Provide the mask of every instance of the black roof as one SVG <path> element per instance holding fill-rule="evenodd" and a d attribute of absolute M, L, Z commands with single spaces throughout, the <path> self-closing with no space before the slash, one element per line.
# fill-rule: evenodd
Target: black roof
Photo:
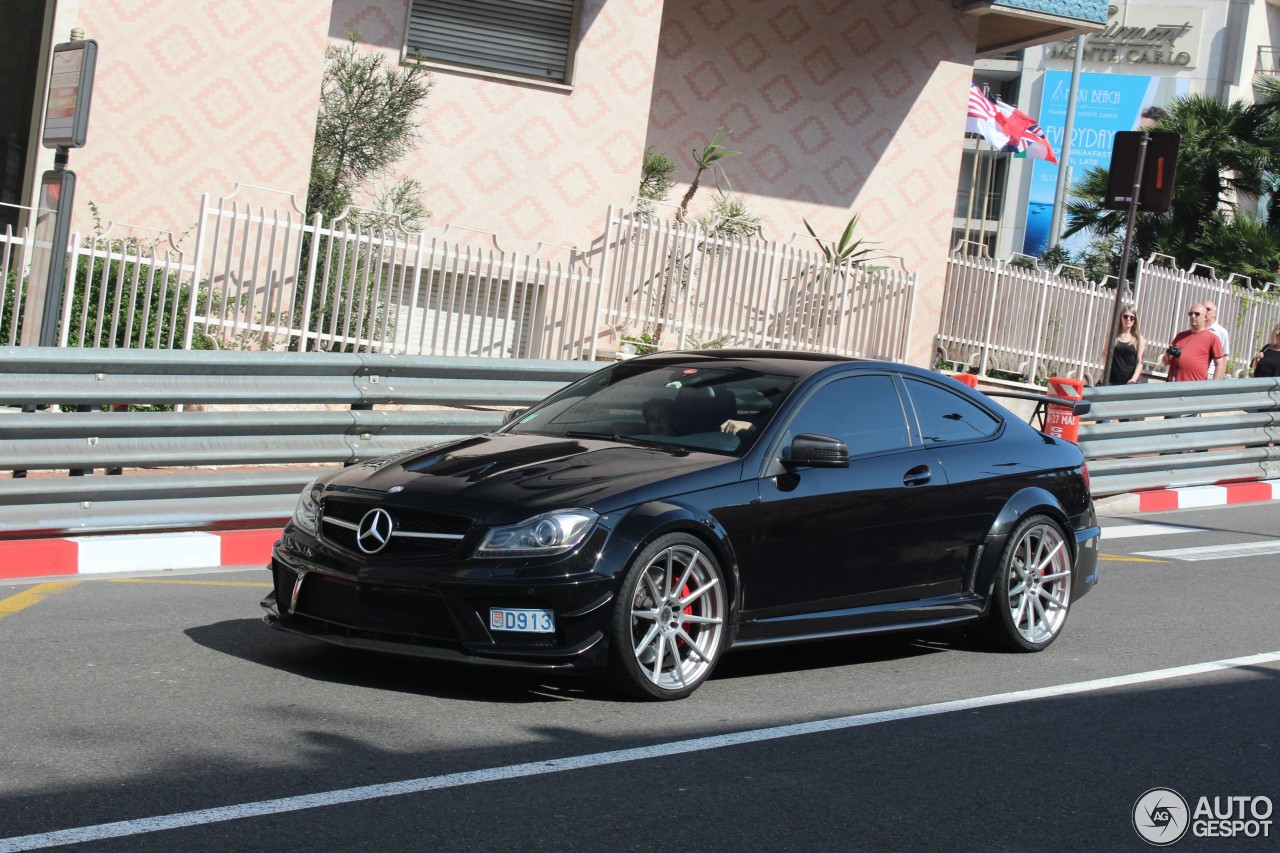
<path fill-rule="evenodd" d="M 730 362 L 762 372 L 803 377 L 835 364 L 863 363 L 870 365 L 887 365 L 888 363 L 818 352 L 786 351 L 739 348 L 735 349 L 712 349 L 656 352 L 629 360 L 633 363 L 680 365 L 705 361 L 710 362 Z M 907 367 L 896 363 L 893 367 Z"/>

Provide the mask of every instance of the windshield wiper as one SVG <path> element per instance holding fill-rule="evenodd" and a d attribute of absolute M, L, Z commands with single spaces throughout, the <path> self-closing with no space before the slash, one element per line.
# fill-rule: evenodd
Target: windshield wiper
<path fill-rule="evenodd" d="M 571 430 L 564 433 L 565 438 L 584 438 L 611 441 L 662 450 L 677 455 L 687 455 L 690 451 L 685 447 L 675 444 L 630 436 L 624 436 L 614 433 Z"/>

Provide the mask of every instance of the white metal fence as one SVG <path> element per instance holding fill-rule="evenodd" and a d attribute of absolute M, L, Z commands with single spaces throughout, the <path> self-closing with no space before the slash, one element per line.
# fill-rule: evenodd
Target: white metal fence
<path fill-rule="evenodd" d="M 900 270 L 845 263 L 833 264 L 818 250 L 742 236 L 727 237 L 698 225 L 664 221 L 637 211 L 611 211 L 606 241 L 612 254 L 603 319 L 613 337 L 640 350 L 660 347 L 734 346 L 823 351 L 852 356 L 902 359 L 906 356 L 916 278 Z"/>
<path fill-rule="evenodd" d="M 6 224 L 4 231 L 0 238 L 0 345 L 16 345 L 18 341 L 18 320 L 24 296 L 25 272 L 30 266 L 29 254 L 31 243 L 29 227 L 23 229 L 16 235 L 11 225 Z"/>
<path fill-rule="evenodd" d="M 755 238 L 724 238 L 702 228 L 610 209 L 603 247 L 589 255 L 572 248 L 541 243 L 533 253 L 504 249 L 493 234 L 446 226 L 434 234 L 405 232 L 395 224 L 353 210 L 325 224 L 318 215 L 308 220 L 291 194 L 240 184 L 217 202 L 203 195 L 191 251 L 169 234 L 141 239 L 132 225 L 87 237 L 73 234 L 59 340 L 64 345 L 96 347 L 332 350 L 430 355 L 591 359 L 613 351 L 700 346 L 761 346 L 902 359 L 907 353 L 915 277 L 896 269 L 829 264 L 821 252 Z M 11 303 L 20 305 L 27 236 L 5 234 L 0 251 Z M 0 340 L 20 344 L 16 319 L 0 326 Z"/>
<path fill-rule="evenodd" d="M 937 346 L 937 359 L 947 367 L 1032 382 L 1041 381 L 1051 375 L 1074 377 L 1093 384 L 1101 380 L 1109 338 L 1116 282 L 1084 282 L 1045 270 L 1019 268 L 1001 260 L 956 254 L 949 261 Z M 1125 301 L 1135 305 L 1147 346 L 1142 358 L 1149 372 L 1163 374 L 1160 358 L 1175 334 L 1186 327 L 1185 309 L 1191 304 L 1208 298 L 1217 301 L 1220 321 L 1231 334 L 1230 370 L 1234 376 L 1247 373 L 1251 358 L 1280 319 L 1280 300 L 1270 290 L 1259 291 L 1233 279 L 1197 274 L 1156 263 L 1160 257 L 1138 263 L 1138 272 Z"/>

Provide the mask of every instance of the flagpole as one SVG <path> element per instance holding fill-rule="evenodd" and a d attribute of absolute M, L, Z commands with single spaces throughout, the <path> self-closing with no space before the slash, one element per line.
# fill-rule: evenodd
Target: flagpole
<path fill-rule="evenodd" d="M 1085 45 L 1085 35 L 1078 35 L 1076 40 L 1061 151 L 1058 167 L 1057 181 L 1051 218 L 1048 247 L 1053 248 L 1058 245 L 1061 232 L 1063 209 L 1067 186 L 1068 168 L 1081 69 L 1082 56 Z"/>
<path fill-rule="evenodd" d="M 985 175 L 982 211 L 980 223 L 980 229 L 979 243 L 985 248 L 985 236 L 988 212 L 989 198 L 994 169 L 994 156 L 988 159 L 988 161 L 984 170 Z M 994 257 L 995 253 L 993 251 L 990 256 Z"/>
<path fill-rule="evenodd" d="M 964 240 L 967 246 L 970 234 L 974 203 L 977 193 L 977 171 L 978 161 L 980 154 L 980 147 L 976 139 L 973 151 L 973 163 L 971 171 L 970 188 L 970 195 L 967 212 L 964 235 Z"/>

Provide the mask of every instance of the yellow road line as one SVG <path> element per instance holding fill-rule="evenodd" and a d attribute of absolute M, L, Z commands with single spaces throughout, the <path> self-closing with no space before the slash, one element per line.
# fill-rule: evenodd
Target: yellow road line
<path fill-rule="evenodd" d="M 265 582 L 225 582 L 151 578 L 110 578 L 108 582 L 123 583 L 181 584 L 188 585 L 270 588 L 273 584 Z"/>
<path fill-rule="evenodd" d="M 20 611 L 66 589 L 78 585 L 81 581 L 70 581 L 68 582 L 51 582 L 38 584 L 24 591 L 4 599 L 0 599 L 0 618 Z"/>
<path fill-rule="evenodd" d="M 1165 563 L 1170 561 L 1152 558 L 1134 557 L 1099 553 L 1098 558 L 1104 561 L 1136 562 L 1145 563 Z"/>

